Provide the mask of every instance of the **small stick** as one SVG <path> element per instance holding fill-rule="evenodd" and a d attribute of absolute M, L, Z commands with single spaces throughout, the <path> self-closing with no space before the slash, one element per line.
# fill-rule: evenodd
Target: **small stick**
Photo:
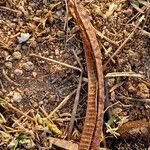
<path fill-rule="evenodd" d="M 15 133 L 22 132 L 26 132 L 26 130 L 20 129 L 19 130 L 15 130 L 7 131 L 9 133 Z"/>
<path fill-rule="evenodd" d="M 150 104 L 150 99 L 146 98 L 142 99 L 129 97 L 123 96 L 116 96 L 116 98 L 121 99 L 125 99 L 133 101 L 137 101 L 146 103 Z"/>
<path fill-rule="evenodd" d="M 109 95 L 108 82 L 108 78 L 105 78 L 104 83 L 105 99 L 105 103 L 104 107 L 105 109 L 104 113 L 107 113 L 105 115 L 107 120 L 108 119 L 109 120 L 111 116 L 111 113 L 109 109 L 106 109 L 109 107 L 110 103 Z"/>
<path fill-rule="evenodd" d="M 17 112 L 26 117 L 30 120 L 34 122 L 36 121 L 31 117 L 20 110 L 18 109 L 14 106 L 8 102 L 4 99 L 0 98 L 0 101 L 4 102 L 7 106 Z"/>
<path fill-rule="evenodd" d="M 76 53 L 74 49 L 72 49 L 72 51 L 79 65 L 82 70 L 83 70 L 83 67 L 79 58 Z"/>
<path fill-rule="evenodd" d="M 68 135 L 68 139 L 72 138 L 71 137 L 72 132 L 74 124 L 76 112 L 77 112 L 77 107 L 79 102 L 80 94 L 81 89 L 82 81 L 83 72 L 82 71 L 79 79 L 79 82 L 76 94 L 74 104 L 72 113 L 71 118 L 71 120 L 69 126 Z"/>
<path fill-rule="evenodd" d="M 3 84 L 1 80 L 0 81 L 0 85 L 3 91 L 5 90 Z"/>
<path fill-rule="evenodd" d="M 34 54 L 30 54 L 30 56 L 37 57 L 51 62 L 62 65 L 69 68 L 80 71 L 81 73 L 81 69 L 77 67 L 71 65 L 61 62 L 58 61 L 53 59 L 47 58 L 46 57 Z"/>
<path fill-rule="evenodd" d="M 111 72 L 113 73 L 108 73 L 105 77 L 105 78 L 118 77 L 131 77 L 144 78 L 144 76 L 140 74 L 137 74 L 133 72 Z"/>
<path fill-rule="evenodd" d="M 50 119 L 54 113 L 55 113 L 65 105 L 67 101 L 71 98 L 72 94 L 73 96 L 77 90 L 76 88 L 74 91 L 73 91 L 63 99 L 61 103 L 46 117 L 49 119 Z"/>
<path fill-rule="evenodd" d="M 68 4 L 67 0 L 65 0 L 66 9 L 65 20 L 64 27 L 64 31 L 66 31 L 65 44 L 65 49 L 64 47 L 65 51 L 67 47 L 68 35 Z"/>
<path fill-rule="evenodd" d="M 100 43 L 103 49 L 104 49 L 105 55 L 108 55 L 113 63 L 115 63 L 115 60 L 111 58 L 111 56 L 108 52 L 108 51 L 104 46 L 102 43 Z"/>
<path fill-rule="evenodd" d="M 11 104 L 7 102 L 6 101 L 7 106 L 17 112 L 26 117 L 30 120 L 34 122 L 36 121 L 31 117 L 20 110 L 15 107 Z"/>
<path fill-rule="evenodd" d="M 44 115 L 48 118 L 48 114 L 47 113 L 43 107 L 39 107 L 39 108 Z M 50 120 L 50 119 L 49 118 L 49 120 Z"/>
<path fill-rule="evenodd" d="M 111 57 L 111 58 L 115 58 L 113 57 L 117 55 L 115 54 L 119 54 L 118 53 L 124 46 L 129 40 L 130 38 L 131 40 L 131 38 L 134 34 L 136 30 L 139 26 L 143 20 L 145 16 L 143 15 L 142 15 L 139 20 L 134 29 L 131 33 L 125 40 L 118 48 L 113 54 Z M 109 58 L 106 63 L 105 66 L 109 63 L 111 59 Z"/>
<path fill-rule="evenodd" d="M 111 88 L 109 91 L 109 93 L 113 92 L 115 90 L 119 87 L 123 85 L 124 83 L 125 82 L 121 82 L 116 84 L 112 87 Z"/>
<path fill-rule="evenodd" d="M 28 132 L 28 129 L 27 129 L 21 124 L 16 120 L 15 119 L 11 119 L 13 120 L 15 125 L 17 124 L 21 129 L 27 132 Z M 14 127 L 13 125 L 12 127 Z"/>
<path fill-rule="evenodd" d="M 103 38 L 110 43 L 118 47 L 119 46 L 118 43 L 110 39 L 104 35 L 99 31 L 97 30 L 93 27 L 97 35 L 101 37 L 103 40 Z"/>
<path fill-rule="evenodd" d="M 5 11 L 10 11 L 16 13 L 20 12 L 17 10 L 12 9 L 7 7 L 0 6 L 0 10 L 4 11 L 7 10 Z"/>
<path fill-rule="evenodd" d="M 15 86 L 19 86 L 21 85 L 12 80 L 8 77 L 5 70 L 4 69 L 3 67 L 2 72 L 4 76 L 7 80 L 8 81 L 12 84 L 17 85 Z"/>
<path fill-rule="evenodd" d="M 118 100 L 117 102 L 113 104 L 108 106 L 104 111 L 104 114 L 112 107 L 120 103 Z"/>
<path fill-rule="evenodd" d="M 141 31 L 142 33 L 150 38 L 150 32 L 144 31 L 146 30 L 141 29 Z"/>

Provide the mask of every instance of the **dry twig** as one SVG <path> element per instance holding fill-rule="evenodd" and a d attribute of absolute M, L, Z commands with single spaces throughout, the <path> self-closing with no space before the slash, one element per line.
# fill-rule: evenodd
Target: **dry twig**
<path fill-rule="evenodd" d="M 116 96 L 117 99 L 124 99 L 132 101 L 136 101 L 150 104 L 150 99 L 146 98 L 141 99 L 143 98 L 139 99 L 141 98 L 135 98 L 123 96 Z"/>
<path fill-rule="evenodd" d="M 134 34 L 136 30 L 139 26 L 143 20 L 145 16 L 143 14 L 138 21 L 138 22 L 135 27 L 134 29 L 130 34 L 125 40 L 118 48 L 113 54 L 111 57 L 112 58 L 113 58 L 117 55 L 115 54 L 118 54 L 119 51 L 120 53 L 120 51 L 129 40 L 130 38 L 131 40 L 131 38 Z M 109 63 L 111 59 L 109 58 L 105 64 L 105 66 Z"/>
<path fill-rule="evenodd" d="M 55 113 L 65 105 L 67 101 L 71 98 L 72 94 L 73 96 L 77 90 L 76 89 L 73 91 L 63 99 L 61 103 L 48 115 L 49 120 L 50 119 L 54 113 Z"/>
<path fill-rule="evenodd" d="M 17 85 L 15 86 L 20 86 L 20 84 L 16 83 L 16 82 L 9 78 L 4 68 L 3 67 L 2 72 L 4 76 L 7 80 L 8 81 L 12 84 Z"/>
<path fill-rule="evenodd" d="M 82 79 L 83 73 L 82 71 L 79 79 L 79 82 L 76 94 L 73 108 L 71 119 L 69 126 L 68 135 L 68 139 L 70 139 L 72 132 L 74 124 L 75 117 L 77 109 L 77 107 L 79 102 L 80 92 L 82 83 Z"/>
<path fill-rule="evenodd" d="M 131 77 L 144 78 L 144 76 L 143 75 L 132 72 L 113 72 L 111 73 L 106 73 L 108 74 L 104 77 L 106 78 L 119 77 Z"/>
<path fill-rule="evenodd" d="M 58 61 L 53 59 L 47 58 L 46 57 L 34 54 L 30 54 L 30 56 L 37 57 L 41 59 L 45 59 L 44 60 L 52 62 L 57 64 L 62 65 L 69 68 L 80 71 L 81 73 L 81 69 L 77 67 L 71 65 L 61 62 Z"/>

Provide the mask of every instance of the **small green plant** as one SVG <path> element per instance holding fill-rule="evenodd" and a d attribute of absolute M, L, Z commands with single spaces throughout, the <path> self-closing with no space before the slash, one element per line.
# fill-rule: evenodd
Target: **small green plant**
<path fill-rule="evenodd" d="M 110 133 L 116 137 L 121 135 L 118 133 L 117 134 L 117 130 L 118 130 L 120 126 L 123 126 L 121 125 L 128 121 L 128 116 L 124 116 L 112 115 L 109 120 L 105 123 L 106 129 L 106 133 Z M 117 124 L 117 128 L 116 126 Z"/>
<path fill-rule="evenodd" d="M 25 140 L 29 139 L 29 138 L 26 134 L 22 133 L 20 135 L 16 137 L 14 141 L 13 141 L 8 145 L 13 149 L 11 150 L 16 150 L 19 144 L 20 143 Z"/>

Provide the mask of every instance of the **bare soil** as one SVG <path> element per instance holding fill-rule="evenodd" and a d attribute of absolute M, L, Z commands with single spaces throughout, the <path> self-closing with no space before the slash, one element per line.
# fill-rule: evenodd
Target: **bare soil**
<path fill-rule="evenodd" d="M 77 89 L 80 75 L 80 62 L 83 67 L 84 72 L 77 113 L 73 130 L 71 141 L 75 143 L 79 143 L 83 127 L 86 109 L 87 89 L 87 78 L 86 65 L 82 41 L 78 27 L 67 10 L 67 5 L 65 1 L 55 0 L 38 0 L 26 0 L 20 1 L 12 0 L 6 1 L 4 0 L 0 2 L 0 99 L 0 130 L 0 145 L 1 149 L 9 149 L 13 148 L 17 145 L 16 149 L 61 149 L 52 147 L 48 137 L 53 137 L 61 139 L 67 139 L 69 124 L 73 108 L 75 96 L 75 92 L 70 96 L 65 104 L 51 116 L 49 124 L 44 123 L 41 118 L 45 118 L 71 93 Z M 143 0 L 144 4 L 138 1 L 128 1 L 124 0 L 120 1 L 110 0 L 112 1 L 105 0 L 101 1 L 95 0 L 83 0 L 82 3 L 89 14 L 93 25 L 95 29 L 102 33 L 101 37 L 97 36 L 99 43 L 102 47 L 104 74 L 106 76 L 106 110 L 109 106 L 105 122 L 107 122 L 113 115 L 117 116 L 117 121 L 113 120 L 111 126 L 111 130 L 120 127 L 124 122 L 138 121 L 141 127 L 144 127 L 144 131 L 135 131 L 139 126 L 127 126 L 125 132 L 119 131 L 121 136 L 116 137 L 114 130 L 108 131 L 108 127 L 104 126 L 104 139 L 102 146 L 114 150 L 147 150 L 150 145 L 150 57 L 150 30 L 149 1 Z M 21 33 L 29 34 L 29 38 L 23 42 L 20 42 Z M 25 142 L 21 139 L 16 145 L 17 138 L 22 134 L 28 136 L 28 138 L 23 137 Z M 115 56 L 111 58 L 120 45 L 122 46 Z M 34 122 L 25 115 L 31 116 L 35 121 Z M 144 20 L 140 22 L 141 15 L 144 15 Z M 69 68 L 61 63 L 70 64 Z M 133 32 L 133 36 L 128 39 L 129 35 Z M 45 59 L 47 58 L 57 61 L 55 62 Z M 128 74 L 133 71 L 134 75 Z M 127 43 L 122 44 L 127 39 Z M 120 72 L 125 72 L 122 76 Z M 115 73 L 114 76 L 109 73 Z M 130 131 L 134 129 L 135 133 Z"/>

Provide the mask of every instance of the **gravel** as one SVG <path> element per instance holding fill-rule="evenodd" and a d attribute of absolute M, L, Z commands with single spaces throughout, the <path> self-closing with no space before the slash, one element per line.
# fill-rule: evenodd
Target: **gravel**
<path fill-rule="evenodd" d="M 33 71 L 34 69 L 34 65 L 31 61 L 27 61 L 29 62 L 23 63 L 22 68 L 26 71 Z"/>
<path fill-rule="evenodd" d="M 12 101 L 15 102 L 21 102 L 22 98 L 22 97 L 20 93 L 15 91 L 13 94 L 13 96 Z"/>
<path fill-rule="evenodd" d="M 5 66 L 9 69 L 12 69 L 12 65 L 13 67 L 12 62 L 5 62 Z"/>
<path fill-rule="evenodd" d="M 17 51 L 12 54 L 12 55 L 14 59 L 20 60 L 22 58 L 22 54 L 18 51 Z"/>
<path fill-rule="evenodd" d="M 21 69 L 15 69 L 14 72 L 15 75 L 20 76 L 24 73 L 23 72 Z"/>

